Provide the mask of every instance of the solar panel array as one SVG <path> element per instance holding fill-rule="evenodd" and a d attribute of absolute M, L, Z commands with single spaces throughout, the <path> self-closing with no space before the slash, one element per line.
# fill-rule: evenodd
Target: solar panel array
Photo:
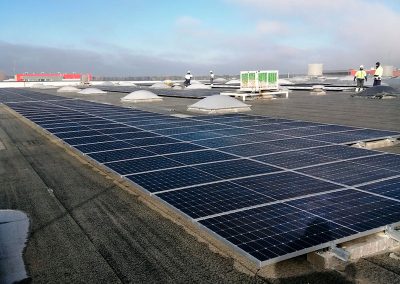
<path fill-rule="evenodd" d="M 0 92 L 0 100 L 14 110 L 82 153 L 135 184 L 139 188 L 180 212 L 260 265 L 272 263 L 382 230 L 388 225 L 397 225 L 400 221 L 400 155 L 350 147 L 345 144 L 361 141 L 400 136 L 399 132 L 369 129 L 243 114 L 181 118 L 134 109 L 79 100 L 67 100 L 61 97 L 39 94 L 25 90 L 9 91 Z"/>

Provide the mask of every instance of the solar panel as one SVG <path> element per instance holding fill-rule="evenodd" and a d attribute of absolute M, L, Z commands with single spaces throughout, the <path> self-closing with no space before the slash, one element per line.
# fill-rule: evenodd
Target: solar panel
<path fill-rule="evenodd" d="M 132 148 L 133 146 L 132 145 L 122 141 L 112 141 L 110 142 L 106 142 L 90 144 L 74 146 L 76 148 L 82 152 L 85 153 L 89 153 L 102 151 L 113 150 L 128 148 Z"/>
<path fill-rule="evenodd" d="M 400 203 L 395 201 L 384 198 L 353 190 L 348 190 L 344 192 L 338 192 L 315 196 L 302 200 L 289 201 L 288 204 L 307 211 L 311 213 L 333 221 L 336 223 L 349 228 L 357 232 L 361 232 L 370 230 L 384 226 L 388 224 L 395 223 L 400 221 Z"/>
<path fill-rule="evenodd" d="M 347 159 L 366 156 L 379 154 L 380 152 L 364 149 L 358 148 L 339 145 L 334 145 L 332 146 L 322 147 L 305 150 L 304 151 L 308 153 L 340 159 Z"/>
<path fill-rule="evenodd" d="M 362 186 L 358 187 L 358 188 L 371 193 L 377 194 L 391 198 L 399 199 L 400 201 L 400 177 L 396 177 L 398 178 L 389 179 Z"/>
<path fill-rule="evenodd" d="M 187 141 L 193 141 L 212 138 L 217 138 L 222 136 L 222 134 L 218 134 L 210 131 L 204 131 L 202 132 L 196 132 L 188 133 L 173 135 L 171 137 L 182 140 Z"/>
<path fill-rule="evenodd" d="M 134 175 L 127 176 L 128 180 L 129 179 L 143 188 L 152 193 L 169 190 L 201 184 L 221 180 L 221 179 L 213 175 L 209 174 L 197 169 L 190 166 L 173 169 L 163 170 Z"/>
<path fill-rule="evenodd" d="M 124 175 L 150 171 L 181 166 L 182 164 L 173 160 L 159 156 L 154 157 L 150 157 L 138 158 L 131 160 L 127 160 L 115 162 L 106 163 L 105 165 L 121 175 Z"/>
<path fill-rule="evenodd" d="M 201 150 L 203 151 L 188 152 L 176 154 L 172 154 L 165 156 L 167 157 L 174 160 L 187 165 L 206 163 L 224 160 L 228 160 L 237 159 L 237 157 L 217 151 L 213 150 Z"/>
<path fill-rule="evenodd" d="M 223 137 L 219 138 L 207 139 L 196 141 L 194 143 L 205 147 L 216 148 L 237 145 L 242 144 L 249 143 L 249 141 L 241 138 L 235 137 Z"/>
<path fill-rule="evenodd" d="M 220 148 L 220 150 L 229 153 L 244 157 L 248 157 L 253 156 L 260 155 L 268 153 L 275 153 L 285 151 L 287 151 L 287 149 L 282 147 L 271 145 L 267 142 L 263 142 L 261 143 L 255 143 L 243 145 L 235 146 Z"/>
<path fill-rule="evenodd" d="M 285 152 L 267 155 L 258 156 L 252 158 L 256 160 L 273 165 L 274 165 L 289 169 L 292 169 L 309 166 L 335 161 L 336 159 L 331 158 L 326 156 L 323 156 L 302 151 L 288 151 L 290 152 Z"/>
<path fill-rule="evenodd" d="M 155 153 L 160 154 L 166 154 L 175 153 L 186 152 L 204 149 L 204 147 L 203 147 L 188 143 L 177 143 L 175 144 L 170 144 L 162 145 L 150 146 L 146 147 L 146 149 Z"/>
<path fill-rule="evenodd" d="M 280 169 L 275 167 L 263 164 L 253 161 L 246 159 L 241 159 L 237 160 L 233 160 L 198 165 L 194 167 L 210 174 L 217 176 L 224 179 L 228 179 L 268 173 L 279 171 Z"/>
<path fill-rule="evenodd" d="M 149 156 L 153 156 L 155 154 L 153 153 L 145 150 L 141 148 L 132 148 L 116 150 L 112 150 L 92 153 L 88 154 L 92 159 L 96 160 L 101 163 L 103 163 L 122 160 L 126 159 L 130 159 Z"/>
<path fill-rule="evenodd" d="M 376 167 L 393 171 L 400 173 L 400 155 L 392 154 L 383 154 L 385 155 L 381 155 L 375 156 L 362 158 L 353 160 L 354 163 Z"/>
<path fill-rule="evenodd" d="M 17 90 L 2 93 L 1 99 L 10 107 L 92 158 L 146 191 L 171 205 L 226 241 L 261 265 L 274 262 L 321 248 L 379 230 L 388 225 L 400 222 L 400 162 L 399 155 L 382 153 L 338 144 L 357 141 L 400 136 L 398 132 L 359 128 L 243 114 L 181 118 L 134 109 L 73 99 L 66 100 L 59 97 Z M 17 103 L 6 103 L 12 99 Z"/>
<path fill-rule="evenodd" d="M 387 170 L 381 168 L 357 164 L 352 162 L 344 161 L 339 162 L 311 167 L 299 170 L 299 171 L 310 175 L 343 184 L 348 185 L 355 185 L 369 182 L 397 175 L 397 173 L 393 171 Z"/>
<path fill-rule="evenodd" d="M 193 187 L 185 189 L 172 191 L 158 194 L 156 195 L 160 198 L 194 219 L 216 214 L 242 208 L 270 202 L 274 200 L 272 198 L 253 191 L 231 182 L 221 182 L 206 185 Z"/>
<path fill-rule="evenodd" d="M 356 233 L 355 231 L 342 226 L 297 208 L 282 203 L 280 204 L 274 204 L 220 216 L 199 221 L 204 226 L 250 256 L 256 261 L 260 263 L 281 259 L 290 258 L 290 254 L 298 252 L 306 253 L 308 249 L 336 240 L 344 238 Z"/>
<path fill-rule="evenodd" d="M 107 135 L 96 135 L 98 136 L 94 136 L 75 138 L 64 138 L 63 140 L 67 143 L 74 146 L 75 145 L 84 145 L 89 144 L 102 142 L 113 141 L 117 140 L 117 139 Z"/>
<path fill-rule="evenodd" d="M 266 195 L 276 200 L 281 200 L 309 195 L 339 189 L 341 186 L 328 182 L 323 181 L 296 173 L 290 172 L 283 172 L 281 173 L 252 177 L 236 180 L 235 183 L 252 190 Z"/>

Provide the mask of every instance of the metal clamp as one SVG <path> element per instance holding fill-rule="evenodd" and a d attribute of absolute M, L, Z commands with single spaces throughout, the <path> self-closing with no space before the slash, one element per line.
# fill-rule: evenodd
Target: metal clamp
<path fill-rule="evenodd" d="M 343 261 L 348 261 L 350 258 L 350 252 L 347 251 L 342 248 L 340 248 L 335 245 L 331 245 L 330 247 L 330 251 L 332 252 L 335 257 Z"/>
<path fill-rule="evenodd" d="M 395 240 L 398 242 L 400 242 L 400 231 L 396 230 L 393 226 L 389 225 L 388 224 L 386 231 L 385 230 L 386 235 Z"/>

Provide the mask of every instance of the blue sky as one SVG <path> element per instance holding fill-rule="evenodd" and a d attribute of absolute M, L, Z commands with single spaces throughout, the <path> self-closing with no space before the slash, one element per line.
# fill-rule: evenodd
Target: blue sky
<path fill-rule="evenodd" d="M 235 74 L 244 69 L 278 69 L 282 72 L 304 72 L 308 63 L 323 63 L 326 69 L 345 69 L 363 64 L 370 67 L 378 60 L 389 65 L 400 66 L 398 27 L 400 24 L 400 1 L 344 0 L 329 1 L 319 0 L 233 0 L 171 1 L 101 0 L 69 1 L 31 0 L 19 1 L 1 0 L 0 5 L 0 16 L 2 23 L 0 30 L 0 69 L 8 73 L 29 71 L 91 72 L 98 75 L 179 75 L 190 69 L 196 74 L 206 74 L 210 68 L 221 74 Z"/>

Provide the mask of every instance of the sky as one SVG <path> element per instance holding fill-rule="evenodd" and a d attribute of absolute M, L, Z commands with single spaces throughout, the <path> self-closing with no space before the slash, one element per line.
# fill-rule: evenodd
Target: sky
<path fill-rule="evenodd" d="M 184 75 L 188 69 L 195 75 L 206 75 L 211 69 L 217 74 L 238 74 L 242 70 L 276 69 L 283 73 L 306 73 L 308 63 L 324 63 L 324 70 L 343 70 L 357 67 L 362 64 L 369 68 L 378 60 L 384 65 L 400 66 L 400 0 L 394 0 L 201 0 L 197 1 L 165 0 L 140 1 L 136 0 L 73 0 L 65 1 L 43 0 L 0 0 L 0 69 L 10 75 L 22 72 L 87 72 L 100 76 L 155 76 Z"/>

